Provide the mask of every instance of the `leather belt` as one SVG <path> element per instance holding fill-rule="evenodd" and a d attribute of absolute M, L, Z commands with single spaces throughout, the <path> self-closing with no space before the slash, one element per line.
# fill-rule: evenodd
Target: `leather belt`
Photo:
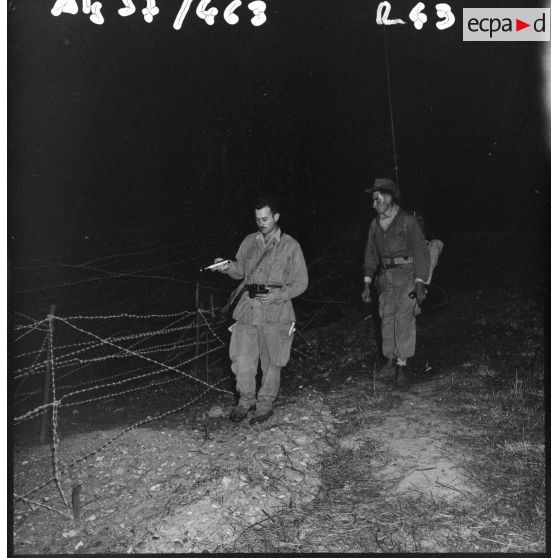
<path fill-rule="evenodd" d="M 414 259 L 411 255 L 410 257 L 405 257 L 385 258 L 381 258 L 381 266 L 386 269 L 391 268 L 398 267 L 402 265 L 414 263 Z"/>

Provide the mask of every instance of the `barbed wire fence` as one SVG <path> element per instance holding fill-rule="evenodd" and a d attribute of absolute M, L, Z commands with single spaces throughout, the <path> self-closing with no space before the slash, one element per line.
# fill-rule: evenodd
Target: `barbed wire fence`
<path fill-rule="evenodd" d="M 37 420 L 41 421 L 41 442 L 46 443 L 50 431 L 51 475 L 23 493 L 14 493 L 14 499 L 31 507 L 44 508 L 74 520 L 79 518 L 79 484 L 73 485 L 71 505 L 63 491 L 61 480 L 65 475 L 72 475 L 78 465 L 101 452 L 131 430 L 180 412 L 213 392 L 233 396 L 234 392 L 222 386 L 231 376 L 215 378 L 210 372 L 223 355 L 219 355 L 227 345 L 227 328 L 232 320 L 216 312 L 213 294 L 221 295 L 229 290 L 179 277 L 145 274 L 155 269 L 183 264 L 196 258 L 184 259 L 159 265 L 138 266 L 126 271 L 101 269 L 90 265 L 114 257 L 103 252 L 91 255 L 87 263 L 74 265 L 40 261 L 32 269 L 68 270 L 93 273 L 94 277 L 81 277 L 74 280 L 47 280 L 47 284 L 17 290 L 17 294 L 42 293 L 54 288 L 77 288 L 81 285 L 97 284 L 101 281 L 146 278 L 195 286 L 195 309 L 171 313 L 128 313 L 58 316 L 53 305 L 45 318 L 35 319 L 18 311 L 16 315 L 28 322 L 14 327 L 14 345 L 23 346 L 19 351 L 13 351 L 11 376 L 13 380 L 14 427 L 16 431 Z M 187 401 L 171 409 L 144 416 L 119 431 L 103 443 L 64 463 L 59 458 L 61 418 L 77 411 L 83 406 L 95 407 L 120 398 L 140 395 L 149 402 L 154 391 L 174 389 L 189 390 Z M 350 286 L 342 275 L 346 263 L 334 254 L 326 254 L 311 262 L 308 267 L 313 276 L 310 287 L 298 303 L 305 308 L 306 317 L 298 329 L 298 334 L 303 341 L 302 331 L 315 324 L 334 306 L 348 304 L 351 297 Z M 60 496 L 62 509 L 37 500 L 36 493 L 52 484 Z M 210 301 L 210 309 L 204 309 L 200 299 L 200 289 Z M 307 357 L 305 353 L 293 345 L 293 350 Z M 144 256 L 146 251 L 132 252 Z"/>
<path fill-rule="evenodd" d="M 39 348 L 14 355 L 13 361 L 22 363 L 13 372 L 15 409 L 19 411 L 13 419 L 14 429 L 36 418 L 41 418 L 41 442 L 46 442 L 47 425 L 50 424 L 51 464 L 52 475 L 37 486 L 23 494 L 13 494 L 16 500 L 51 510 L 74 519 L 79 516 L 74 497 L 72 515 L 67 514 L 71 507 L 62 489 L 60 479 L 79 463 L 97 454 L 130 430 L 179 412 L 211 392 L 216 392 L 233 396 L 233 392 L 220 386 L 229 378 L 209 379 L 209 358 L 223 349 L 226 345 L 223 336 L 228 320 L 212 310 L 199 309 L 171 314 L 134 315 L 130 314 L 57 317 L 52 306 L 49 315 L 44 319 L 15 327 L 16 338 L 29 340 L 28 335 L 39 335 Z M 186 402 L 176 407 L 141 419 L 123 429 L 106 442 L 66 464 L 61 464 L 59 458 L 60 434 L 59 421 L 60 413 L 85 405 L 93 405 L 139 392 L 170 387 L 178 383 L 190 388 L 190 396 Z M 63 503 L 63 510 L 32 500 L 31 496 L 51 483 L 55 485 Z M 132 334 L 120 334 L 121 328 L 117 325 L 124 320 L 131 320 L 151 326 Z M 107 323 L 118 328 L 116 333 L 100 334 L 99 329 L 107 330 Z M 111 362 L 119 365 L 100 370 L 98 365 Z M 29 404 L 42 396 L 43 402 L 37 405 Z M 64 343 L 56 345 L 55 338 L 66 339 Z M 44 388 L 38 387 L 44 377 Z M 26 384 L 28 391 L 22 391 Z"/>

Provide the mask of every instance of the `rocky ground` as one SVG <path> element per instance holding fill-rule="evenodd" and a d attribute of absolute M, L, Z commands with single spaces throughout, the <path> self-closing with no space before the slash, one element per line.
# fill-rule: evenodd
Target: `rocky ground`
<path fill-rule="evenodd" d="M 234 400 L 224 393 L 207 397 L 166 418 L 122 432 L 126 422 L 66 432 L 58 449 L 60 467 L 91 450 L 92 455 L 61 476 L 61 491 L 68 503 L 68 509 L 54 482 L 14 503 L 14 552 L 18 554 L 81 553 L 248 552 L 543 552 L 545 548 L 545 453 L 541 299 L 518 297 L 519 286 L 502 289 L 471 290 L 423 313 L 418 324 L 422 356 L 416 360 L 413 386 L 398 390 L 391 381 L 376 381 L 374 372 L 378 357 L 369 310 L 351 310 L 341 321 L 306 333 L 286 372 L 274 415 L 266 424 L 232 423 L 226 418 Z M 21 497 L 51 475 L 51 448 L 18 443 L 14 450 L 14 492 Z M 72 487 L 79 484 L 80 521 L 72 520 Z M 108 407 L 98 415 L 99 424 L 111 412 Z M 94 450 L 121 434 L 102 450 Z"/>
<path fill-rule="evenodd" d="M 20 508 L 16 517 L 16 552 L 195 552 L 231 549 L 246 530 L 313 501 L 323 488 L 321 476 L 323 458 L 337 446 L 351 455 L 367 447 L 368 473 L 360 488 L 377 498 L 425 497 L 450 500 L 472 498 L 475 491 L 460 464 L 464 459 L 450 442 L 456 431 L 463 434 L 463 427 L 451 424 L 440 412 L 440 399 L 433 396 L 431 383 L 425 383 L 394 397 L 386 395 L 387 386 L 368 378 L 350 381 L 325 395 L 316 390 L 303 388 L 294 396 L 282 401 L 270 422 L 253 427 L 246 421 L 236 426 L 227 419 L 228 401 L 213 405 L 199 420 L 183 415 L 174 416 L 156 427 L 140 427 L 127 433 L 62 480 L 62 491 L 69 496 L 73 483 L 80 482 L 82 521 L 78 524 L 45 508 L 30 512 Z M 16 493 L 21 493 L 39 481 L 50 455 L 47 447 L 16 454 Z M 61 446 L 60 459 L 65 463 L 87 448 L 98 446 L 119 432 L 110 430 L 69 437 Z M 50 486 L 39 502 L 59 508 L 59 494 Z M 335 539 L 316 541 L 319 550 L 335 551 Z M 301 527 L 301 541 L 312 534 Z"/>

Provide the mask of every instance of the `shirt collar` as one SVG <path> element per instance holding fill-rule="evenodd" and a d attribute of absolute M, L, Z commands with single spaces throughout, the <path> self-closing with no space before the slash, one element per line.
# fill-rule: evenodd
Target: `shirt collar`
<path fill-rule="evenodd" d="M 281 231 L 279 227 L 277 226 L 274 231 L 268 239 L 268 243 L 275 241 L 279 242 L 280 240 L 281 235 Z M 259 231 L 256 238 L 260 241 L 265 245 L 266 243 L 263 234 Z"/>

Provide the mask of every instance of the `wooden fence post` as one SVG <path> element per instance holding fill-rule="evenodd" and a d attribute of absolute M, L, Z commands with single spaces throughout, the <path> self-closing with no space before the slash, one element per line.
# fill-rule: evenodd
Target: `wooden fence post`
<path fill-rule="evenodd" d="M 210 298 L 210 302 L 211 320 L 213 326 L 214 324 L 214 318 L 215 310 L 214 299 L 214 295 L 212 294 L 211 293 L 209 297 Z"/>
<path fill-rule="evenodd" d="M 81 483 L 75 482 L 72 487 L 72 506 L 73 518 L 76 523 L 79 524 L 81 520 L 81 508 L 80 495 L 82 487 Z"/>
<path fill-rule="evenodd" d="M 200 290 L 199 281 L 196 282 L 195 297 L 196 319 L 196 336 L 195 359 L 195 368 L 194 366 L 195 373 L 195 377 L 197 377 L 199 349 L 199 292 Z M 195 391 L 195 384 L 193 387 Z"/>
<path fill-rule="evenodd" d="M 52 371 L 50 358 L 47 358 L 47 364 L 45 368 L 44 387 L 43 405 L 48 405 L 50 398 L 50 384 Z M 52 345 L 53 341 L 54 325 L 53 325 L 55 309 L 55 305 L 51 305 L 49 315 L 47 316 L 49 325 L 49 331 L 47 355 L 51 355 L 53 349 Z M 45 443 L 48 426 L 48 418 L 49 414 L 47 408 L 45 408 L 42 415 L 40 437 L 40 443 Z"/>

